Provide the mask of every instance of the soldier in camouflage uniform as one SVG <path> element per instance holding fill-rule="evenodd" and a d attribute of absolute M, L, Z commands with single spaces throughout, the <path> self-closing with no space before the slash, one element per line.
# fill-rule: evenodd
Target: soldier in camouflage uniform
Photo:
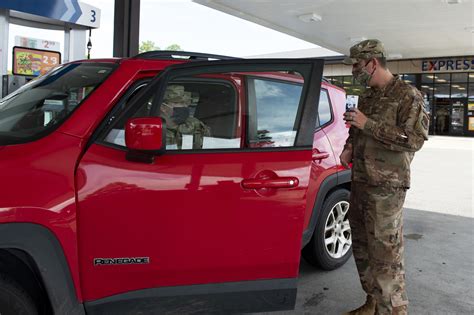
<path fill-rule="evenodd" d="M 165 92 L 164 100 L 161 106 L 161 117 L 166 121 L 166 145 L 169 147 L 175 145 L 177 149 L 181 150 L 183 142 L 183 135 L 189 135 L 193 136 L 193 140 L 192 149 L 202 149 L 204 136 L 210 136 L 210 128 L 197 118 L 191 116 L 189 106 L 192 101 L 191 92 L 185 92 L 184 86 L 178 85 L 170 85 Z"/>
<path fill-rule="evenodd" d="M 345 59 L 344 63 L 351 65 L 354 78 L 364 85 L 369 86 L 360 99 L 358 108 L 344 113 L 344 118 L 351 127 L 344 149 L 340 157 L 342 165 L 346 167 L 352 162 L 352 185 L 349 218 L 352 234 L 354 256 L 363 289 L 367 294 L 367 301 L 363 306 L 346 314 L 407 314 L 408 299 L 405 290 L 405 283 L 402 208 L 407 190 L 410 185 L 410 164 L 416 151 L 420 149 L 427 138 L 429 118 L 424 109 L 423 97 L 419 91 L 391 73 L 386 67 L 385 52 L 382 43 L 377 40 L 365 40 L 350 48 L 350 57 Z"/>

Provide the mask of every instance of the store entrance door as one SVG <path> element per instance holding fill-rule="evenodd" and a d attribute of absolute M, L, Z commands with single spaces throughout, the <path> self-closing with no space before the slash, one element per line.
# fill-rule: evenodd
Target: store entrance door
<path fill-rule="evenodd" d="M 464 133 L 465 119 L 465 114 L 467 106 L 467 98 L 452 98 L 451 101 L 452 106 L 451 119 L 451 128 L 450 133 L 453 135 L 463 135 Z"/>
<path fill-rule="evenodd" d="M 435 115 L 434 120 L 435 124 L 434 128 L 435 134 L 440 135 L 448 135 L 450 132 L 451 112 L 450 108 L 451 103 L 449 98 L 435 98 L 435 112 L 434 110 Z"/>

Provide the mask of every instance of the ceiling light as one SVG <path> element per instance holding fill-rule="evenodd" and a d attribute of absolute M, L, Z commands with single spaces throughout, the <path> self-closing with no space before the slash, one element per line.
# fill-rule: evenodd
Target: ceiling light
<path fill-rule="evenodd" d="M 457 85 L 452 85 L 452 87 L 459 88 L 461 86 Z"/>
<path fill-rule="evenodd" d="M 444 79 L 437 79 L 436 82 L 442 82 L 440 83 L 448 82 Z"/>
<path fill-rule="evenodd" d="M 460 4 L 462 1 L 463 0 L 445 0 L 447 4 Z"/>
<path fill-rule="evenodd" d="M 427 75 L 427 77 L 431 79 L 435 78 L 435 76 L 433 75 Z"/>
<path fill-rule="evenodd" d="M 459 87 L 458 90 L 465 90 L 467 89 L 463 87 Z"/>
<path fill-rule="evenodd" d="M 313 12 L 314 13 L 304 14 L 297 17 L 304 22 L 318 22 L 322 20 L 322 17 L 319 15 Z"/>
<path fill-rule="evenodd" d="M 411 83 L 413 81 L 405 79 L 404 81 L 407 83 Z"/>
<path fill-rule="evenodd" d="M 469 74 L 470 79 L 471 78 L 474 78 L 474 74 Z"/>
<path fill-rule="evenodd" d="M 422 88 L 430 88 L 430 87 L 426 85 L 422 85 Z"/>

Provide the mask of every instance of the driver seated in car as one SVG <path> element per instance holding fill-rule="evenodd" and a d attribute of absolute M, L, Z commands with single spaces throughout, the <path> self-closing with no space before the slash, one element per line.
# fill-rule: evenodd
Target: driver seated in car
<path fill-rule="evenodd" d="M 191 92 L 186 92 L 183 85 L 171 85 L 166 88 L 163 102 L 160 108 L 161 116 L 165 121 L 167 130 L 166 131 L 166 143 L 167 149 L 191 149 L 191 147 L 186 146 L 183 148 L 183 135 L 191 135 L 192 137 L 192 149 L 202 149 L 203 143 L 204 136 L 210 136 L 210 128 L 200 120 L 192 116 L 191 115 L 190 106 L 192 102 Z"/>

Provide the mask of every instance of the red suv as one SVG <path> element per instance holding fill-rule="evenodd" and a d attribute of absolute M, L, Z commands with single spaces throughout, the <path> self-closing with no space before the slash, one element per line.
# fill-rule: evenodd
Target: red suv
<path fill-rule="evenodd" d="M 315 59 L 289 60 L 246 60 L 196 53 L 149 52 L 127 59 L 84 60 L 63 65 L 0 100 L 0 279 L 0 314 L 66 314 L 225 313 L 281 310 L 294 308 L 301 249 L 306 260 L 325 269 L 335 269 L 350 257 L 351 237 L 347 218 L 350 172 L 341 168 L 338 158 L 348 131 L 342 119 L 345 108 L 345 92 L 322 79 L 324 61 Z"/>

